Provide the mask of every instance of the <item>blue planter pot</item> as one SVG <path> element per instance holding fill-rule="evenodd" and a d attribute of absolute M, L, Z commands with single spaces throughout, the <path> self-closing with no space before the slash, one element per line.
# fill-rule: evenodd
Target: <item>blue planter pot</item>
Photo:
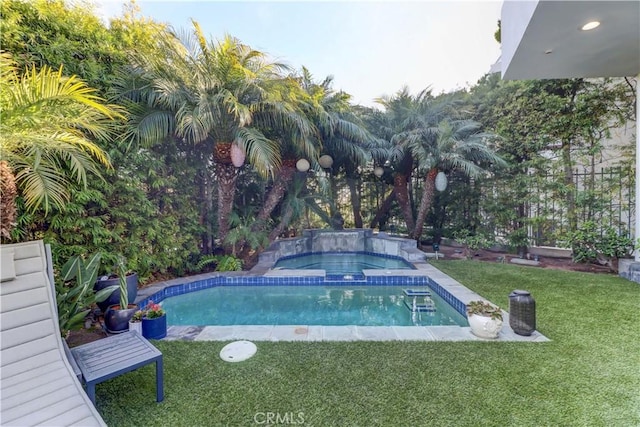
<path fill-rule="evenodd" d="M 166 337 L 167 333 L 167 325 L 166 314 L 160 317 L 152 319 L 142 318 L 142 333 L 144 338 L 151 339 L 160 339 Z"/>

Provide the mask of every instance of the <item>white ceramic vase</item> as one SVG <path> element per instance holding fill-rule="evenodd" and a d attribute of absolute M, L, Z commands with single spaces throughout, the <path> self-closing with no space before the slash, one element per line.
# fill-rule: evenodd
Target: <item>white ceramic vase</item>
<path fill-rule="evenodd" d="M 139 333 L 142 337 L 142 322 L 129 322 L 129 330 L 131 331 L 135 331 Z"/>
<path fill-rule="evenodd" d="M 490 339 L 494 339 L 498 337 L 499 333 L 502 329 L 503 321 L 499 319 L 492 319 L 491 317 L 472 314 L 468 316 L 468 321 L 471 328 L 472 333 L 477 336 L 481 338 Z"/>

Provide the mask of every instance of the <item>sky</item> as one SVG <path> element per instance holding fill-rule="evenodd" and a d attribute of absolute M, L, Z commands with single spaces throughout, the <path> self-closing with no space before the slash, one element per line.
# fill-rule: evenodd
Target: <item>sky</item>
<path fill-rule="evenodd" d="M 172 25 L 177 31 L 192 28 L 191 19 L 196 19 L 209 39 L 221 39 L 226 33 L 236 37 L 253 48 L 267 53 L 271 58 L 297 69 L 306 66 L 318 82 L 332 74 L 334 90 L 342 90 L 352 95 L 354 103 L 374 107 L 376 98 L 393 95 L 406 85 L 414 94 L 428 87 L 437 94 L 471 86 L 487 73 L 500 54 L 500 47 L 494 38 L 502 1 L 427 1 L 290 1 L 149 1 L 137 0 L 143 16 Z M 123 0 L 93 0 L 98 5 L 97 12 L 105 19 L 121 15 Z"/>

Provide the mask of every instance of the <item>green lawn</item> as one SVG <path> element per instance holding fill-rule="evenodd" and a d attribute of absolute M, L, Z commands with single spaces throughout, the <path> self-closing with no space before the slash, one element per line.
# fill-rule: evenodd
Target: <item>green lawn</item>
<path fill-rule="evenodd" d="M 110 426 L 151 425 L 202 426 L 226 425 L 235 426 L 266 425 L 266 412 L 279 413 L 281 423 L 315 426 L 335 425 L 340 426 L 636 426 L 640 425 L 640 285 L 613 276 L 578 273 L 469 261 L 442 261 L 433 263 L 445 272 L 492 301 L 507 309 L 509 293 L 514 289 L 528 289 L 537 301 L 538 330 L 553 341 L 546 343 L 458 342 L 258 343 L 258 353 L 250 360 L 235 364 L 222 362 L 217 355 L 226 342 L 156 342 L 165 359 L 165 402 L 156 405 L 154 369 L 149 366 L 97 386 L 97 407 Z"/>

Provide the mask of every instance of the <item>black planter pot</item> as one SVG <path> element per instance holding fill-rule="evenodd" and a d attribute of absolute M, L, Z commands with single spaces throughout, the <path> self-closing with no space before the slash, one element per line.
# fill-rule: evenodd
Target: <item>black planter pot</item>
<path fill-rule="evenodd" d="M 129 304 L 129 308 L 123 310 L 121 309 L 114 309 L 115 305 L 108 307 L 104 315 L 104 322 L 106 328 L 109 333 L 121 333 L 127 331 L 129 326 L 129 321 L 138 309 L 138 306 Z"/>
<path fill-rule="evenodd" d="M 128 298 L 128 303 L 133 304 L 137 296 L 138 277 L 136 272 L 127 276 L 126 280 L 127 284 Z M 102 302 L 96 303 L 103 313 L 105 313 L 108 307 L 112 305 L 118 305 L 120 302 L 120 290 L 116 289 L 107 299 Z M 119 286 L 119 278 L 95 281 L 94 289 L 96 292 L 110 286 Z"/>

